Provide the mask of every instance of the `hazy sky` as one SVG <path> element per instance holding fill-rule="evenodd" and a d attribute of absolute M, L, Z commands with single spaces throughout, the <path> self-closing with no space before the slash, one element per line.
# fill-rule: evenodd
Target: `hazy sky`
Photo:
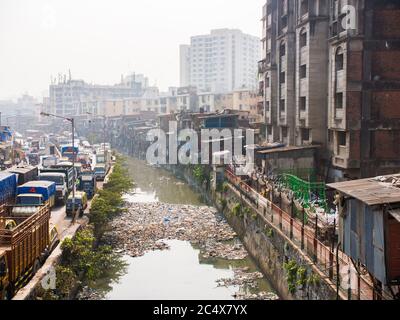
<path fill-rule="evenodd" d="M 119 82 L 121 75 L 133 71 L 146 74 L 150 79 L 150 84 L 156 84 L 162 89 L 179 84 L 179 44 L 189 42 L 190 36 L 198 34 L 204 34 L 215 28 L 238 28 L 244 32 L 259 36 L 261 32 L 261 13 L 264 0 L 103 0 L 0 0 L 0 98 L 14 98 L 25 92 L 39 97 L 47 92 L 51 75 L 55 76 L 60 72 L 67 73 L 70 68 L 73 77 L 96 83 L 113 84 Z"/>

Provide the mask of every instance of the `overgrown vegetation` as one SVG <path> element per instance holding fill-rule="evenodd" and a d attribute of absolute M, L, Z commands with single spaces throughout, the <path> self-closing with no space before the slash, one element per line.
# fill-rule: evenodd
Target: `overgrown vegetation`
<path fill-rule="evenodd" d="M 62 252 L 61 263 L 56 269 L 56 289 L 43 292 L 41 296 L 44 299 L 66 299 L 70 298 L 73 292 L 79 285 L 88 286 L 95 284 L 97 280 L 108 277 L 110 270 L 122 269 L 123 265 L 118 255 L 115 254 L 110 246 L 101 244 L 101 240 L 108 227 L 108 224 L 114 216 L 124 212 L 123 203 L 123 194 L 130 190 L 134 186 L 124 165 L 124 159 L 118 156 L 112 172 L 109 177 L 108 183 L 104 184 L 104 189 L 100 190 L 93 200 L 89 216 L 89 225 L 76 233 L 73 238 L 64 240 L 61 246 Z"/>

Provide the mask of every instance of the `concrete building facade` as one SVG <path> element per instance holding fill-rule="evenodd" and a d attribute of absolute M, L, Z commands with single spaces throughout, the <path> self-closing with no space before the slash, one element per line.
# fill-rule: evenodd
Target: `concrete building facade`
<path fill-rule="evenodd" d="M 268 0 L 263 8 L 263 35 L 262 39 L 263 59 L 259 62 L 260 94 L 263 98 L 267 142 L 281 142 L 291 145 L 321 145 L 320 162 L 331 180 L 342 180 L 367 177 L 392 173 L 400 170 L 400 149 L 397 142 L 400 134 L 399 120 L 400 116 L 396 103 L 400 94 L 400 63 L 397 58 L 400 52 L 398 43 L 400 39 L 400 2 L 393 0 Z"/>

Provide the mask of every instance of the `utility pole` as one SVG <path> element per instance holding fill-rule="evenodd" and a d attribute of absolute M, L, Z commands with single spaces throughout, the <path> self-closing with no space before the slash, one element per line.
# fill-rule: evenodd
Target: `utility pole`
<path fill-rule="evenodd" d="M 73 218 L 72 220 L 72 224 L 74 224 L 76 220 L 75 203 L 75 190 L 76 178 L 75 159 L 75 123 L 74 118 L 71 118 L 72 132 L 72 146 L 73 156 L 72 160 L 73 166 L 73 183 L 72 196 L 73 200 L 72 207 L 72 214 Z"/>
<path fill-rule="evenodd" d="M 76 157 L 75 148 L 75 123 L 74 118 L 69 118 L 48 113 L 43 112 L 39 113 L 43 116 L 58 118 L 66 120 L 70 122 L 71 123 L 72 131 L 72 152 L 73 156 L 72 163 L 73 175 L 72 202 L 72 212 L 73 218 L 71 223 L 73 224 L 76 222 L 75 201 L 75 186 L 76 180 L 75 159 L 75 155 Z"/>

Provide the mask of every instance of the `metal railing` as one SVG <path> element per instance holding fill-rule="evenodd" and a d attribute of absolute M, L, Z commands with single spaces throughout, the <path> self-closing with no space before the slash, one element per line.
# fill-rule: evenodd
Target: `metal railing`
<path fill-rule="evenodd" d="M 350 258 L 339 249 L 339 245 L 333 242 L 328 246 L 319 239 L 318 229 L 318 219 L 316 219 L 314 227 L 305 224 L 305 218 L 299 219 L 285 211 L 271 201 L 260 194 L 245 182 L 228 170 L 226 170 L 225 175 L 230 184 L 245 198 L 247 199 L 250 205 L 262 218 L 266 222 L 281 232 L 300 249 L 302 253 L 309 257 L 320 272 L 336 286 L 337 295 L 349 299 L 371 300 L 374 299 L 392 299 L 387 293 L 377 291 L 367 273 L 364 273 L 354 268 L 354 265 Z"/>

